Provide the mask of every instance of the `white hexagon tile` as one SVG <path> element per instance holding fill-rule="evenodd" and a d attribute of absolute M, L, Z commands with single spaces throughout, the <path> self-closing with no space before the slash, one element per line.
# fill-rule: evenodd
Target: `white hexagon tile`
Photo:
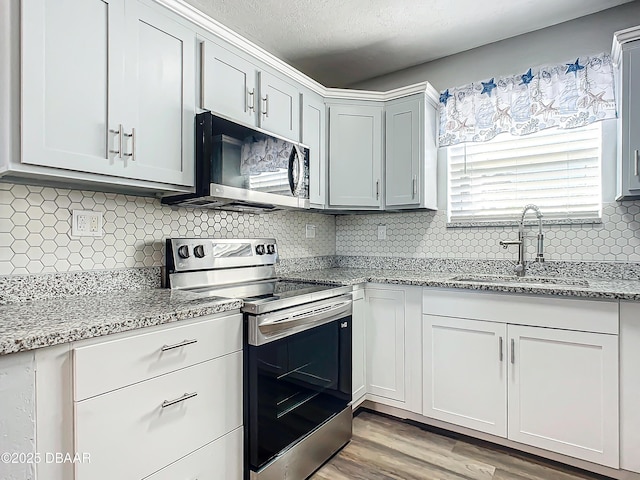
<path fill-rule="evenodd" d="M 166 238 L 179 236 L 244 237 L 276 237 L 281 257 L 287 259 L 335 255 L 335 222 L 333 216 L 291 211 L 256 215 L 222 211 L 175 208 L 162 205 L 158 199 L 104 193 L 9 184 L 0 183 L 0 275 L 27 274 L 136 267 L 160 266 L 164 264 L 164 242 Z M 103 237 L 71 237 L 72 210 L 91 210 L 103 213 Z M 316 237 L 309 239 L 305 238 L 305 224 L 316 224 Z"/>
<path fill-rule="evenodd" d="M 517 227 L 484 227 L 446 228 L 447 216 L 445 211 L 395 214 L 379 214 L 338 216 L 336 220 L 336 255 L 351 256 L 365 255 L 383 257 L 442 258 L 516 260 L 517 250 L 514 246 L 504 250 L 499 244 L 499 240 L 517 240 Z M 545 238 L 545 255 L 548 260 L 580 262 L 589 261 L 612 262 L 640 262 L 640 202 L 609 203 L 603 206 L 602 224 L 548 225 L 544 226 Z M 536 227 L 527 227 L 528 255 L 535 255 Z M 377 240 L 377 225 L 386 225 L 386 240 Z"/>

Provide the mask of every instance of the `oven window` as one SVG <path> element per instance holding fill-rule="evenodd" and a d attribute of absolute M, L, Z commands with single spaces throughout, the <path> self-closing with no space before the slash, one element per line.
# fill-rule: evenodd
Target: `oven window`
<path fill-rule="evenodd" d="M 249 409 L 250 463 L 255 470 L 259 468 L 288 446 L 307 434 L 335 414 L 343 410 L 351 400 L 351 316 L 260 346 L 249 346 L 248 364 L 249 378 L 249 390 L 247 394 Z"/>

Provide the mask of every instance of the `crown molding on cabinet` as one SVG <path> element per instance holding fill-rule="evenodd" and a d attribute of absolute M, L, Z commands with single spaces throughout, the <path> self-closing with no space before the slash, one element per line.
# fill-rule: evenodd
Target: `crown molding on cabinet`
<path fill-rule="evenodd" d="M 430 101 L 436 106 L 438 102 L 438 93 L 434 87 L 427 81 L 418 83 L 383 92 L 360 90 L 330 88 L 326 88 L 325 97 L 330 100 L 365 100 L 388 101 L 419 93 L 425 93 Z"/>
<path fill-rule="evenodd" d="M 226 41 L 248 54 L 257 58 L 269 66 L 299 83 L 305 87 L 321 95 L 326 98 L 337 99 L 387 101 L 418 93 L 426 93 L 427 98 L 436 106 L 438 101 L 438 93 L 427 81 L 399 88 L 385 92 L 346 89 L 328 88 L 317 82 L 234 31 L 182 0 L 154 0 L 159 4 Z"/>
<path fill-rule="evenodd" d="M 154 0 L 159 4 L 230 43 L 244 52 L 257 58 L 269 66 L 286 75 L 313 91 L 322 95 L 326 95 L 326 88 L 322 85 L 292 67 L 286 63 L 219 22 L 182 0 Z"/>
<path fill-rule="evenodd" d="M 619 64 L 622 53 L 622 48 L 624 44 L 637 40 L 640 40 L 640 26 L 633 27 L 615 32 L 613 36 L 612 54 L 612 59 L 615 64 Z"/>

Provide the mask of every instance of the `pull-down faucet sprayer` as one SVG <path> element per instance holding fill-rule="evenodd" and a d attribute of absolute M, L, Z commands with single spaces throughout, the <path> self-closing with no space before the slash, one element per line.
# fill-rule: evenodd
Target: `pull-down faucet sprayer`
<path fill-rule="evenodd" d="M 537 247 L 536 262 L 544 262 L 544 256 L 543 252 L 544 242 L 544 236 L 542 228 L 542 214 L 537 206 L 532 204 L 524 206 L 519 224 L 518 235 L 518 241 L 500 241 L 500 245 L 505 249 L 510 245 L 518 245 L 518 263 L 514 264 L 514 272 L 519 276 L 524 276 L 526 272 L 525 247 L 524 222 L 526 214 L 529 210 L 533 210 L 536 214 L 538 221 Z"/>

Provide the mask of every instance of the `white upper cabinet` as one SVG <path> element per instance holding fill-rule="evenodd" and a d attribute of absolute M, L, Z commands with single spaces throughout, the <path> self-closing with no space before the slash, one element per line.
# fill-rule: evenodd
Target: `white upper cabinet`
<path fill-rule="evenodd" d="M 238 53 L 207 39 L 201 39 L 201 108 L 243 124 L 258 127 L 296 142 L 300 140 L 300 92 L 297 86 L 258 67 Z"/>
<path fill-rule="evenodd" d="M 183 185 L 194 185 L 194 163 L 195 71 L 195 55 L 196 41 L 194 32 L 145 5 L 130 1 L 126 6 L 129 31 L 128 40 L 126 77 L 128 81 L 127 96 L 130 111 L 128 117 L 131 132 L 125 127 L 123 146 L 126 164 L 131 177 Z"/>
<path fill-rule="evenodd" d="M 293 140 L 299 141 L 300 133 L 300 93 L 297 87 L 280 78 L 263 71 L 259 73 L 260 83 L 260 127 L 269 131 Z"/>
<path fill-rule="evenodd" d="M 349 208 L 380 209 L 382 205 L 382 121 L 383 107 L 376 105 L 329 105 L 329 205 L 333 208 Z"/>
<path fill-rule="evenodd" d="M 255 125 L 257 121 L 257 110 L 258 94 L 256 90 L 257 80 L 257 70 L 254 65 L 237 55 L 209 40 L 203 40 L 200 45 L 201 53 L 201 108 L 211 111 L 220 115 L 246 124 Z"/>
<path fill-rule="evenodd" d="M 304 92 L 302 100 L 302 143 L 309 147 L 309 199 L 312 207 L 317 208 L 324 208 L 326 204 L 327 176 L 326 145 L 326 110 L 323 98 L 318 94 L 310 92 Z"/>
<path fill-rule="evenodd" d="M 125 121 L 125 106 L 124 37 L 125 33 L 124 14 L 124 0 L 63 0 L 55 2 L 40 1 L 22 2 L 21 20 L 22 80 L 22 163 L 105 174 L 121 170 L 123 160 L 109 150 L 117 148 L 115 129 Z"/>
<path fill-rule="evenodd" d="M 22 3 L 21 37 L 22 85 L 22 164 L 32 165 L 189 187 L 194 185 L 193 158 L 193 117 L 195 113 L 195 34 L 163 14 L 160 6 L 152 8 L 135 1 L 111 0 L 63 0 L 54 3 L 41 0 Z"/>
<path fill-rule="evenodd" d="M 385 103 L 385 206 L 392 209 L 405 208 L 437 208 L 436 185 L 437 181 L 436 174 L 437 155 L 435 137 L 435 105 L 423 94 L 418 94 Z"/>
<path fill-rule="evenodd" d="M 618 101 L 619 116 L 618 137 L 618 199 L 640 198 L 640 45 L 640 27 L 617 33 L 614 39 L 614 47 L 616 40 L 625 42 L 619 45 L 619 56 L 618 61 L 620 70 L 618 90 L 620 94 Z M 633 38 L 637 40 L 629 41 Z"/>

